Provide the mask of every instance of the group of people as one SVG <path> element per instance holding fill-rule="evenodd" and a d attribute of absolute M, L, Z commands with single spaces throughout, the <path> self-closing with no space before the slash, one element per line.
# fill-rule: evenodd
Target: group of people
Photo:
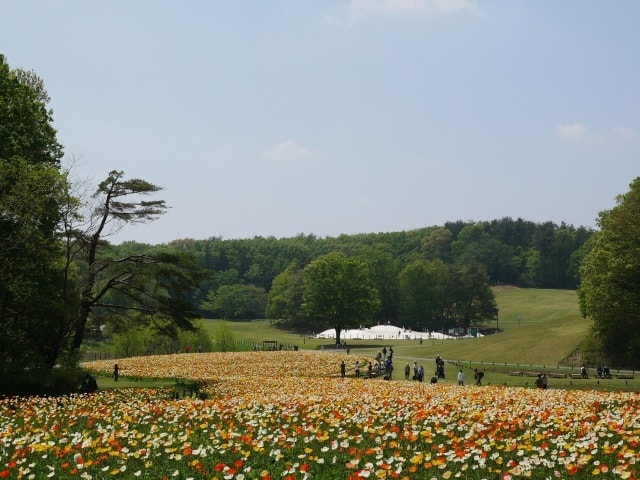
<path fill-rule="evenodd" d="M 370 361 L 367 364 L 367 376 L 370 378 L 374 376 L 381 376 L 386 380 L 391 380 L 394 367 L 393 364 L 393 348 L 389 347 L 388 351 L 385 346 L 381 351 L 378 352 L 374 359 L 375 364 Z M 354 375 L 356 378 L 360 378 L 362 369 L 364 368 L 364 363 L 361 363 L 360 360 L 356 360 L 354 366 Z M 340 369 L 341 377 L 346 377 L 346 373 L 347 367 L 346 363 L 343 359 L 340 363 Z"/>
<path fill-rule="evenodd" d="M 389 346 L 389 350 L 385 347 L 374 356 L 374 362 L 369 361 L 367 366 L 368 372 L 368 377 L 381 376 L 386 380 L 392 380 L 393 364 L 393 348 Z M 408 362 L 404 367 L 404 376 L 405 380 L 424 381 L 424 369 L 423 365 L 418 365 L 418 361 L 414 361 L 412 368 Z M 441 378 L 445 378 L 445 362 L 438 354 L 435 359 L 436 366 L 434 374 L 430 379 L 430 383 L 435 384 Z M 354 376 L 359 379 L 364 365 L 360 360 L 356 360 L 354 366 Z M 484 376 L 484 372 L 477 369 L 474 369 L 474 379 L 476 385 L 482 385 L 482 380 Z M 344 359 L 340 361 L 340 373 L 343 378 L 347 376 L 347 365 Z M 461 369 L 458 373 L 457 380 L 459 385 L 464 385 L 464 373 Z"/>
<path fill-rule="evenodd" d="M 605 365 L 604 367 L 598 364 L 596 371 L 596 377 L 601 378 L 612 378 L 612 376 L 609 367 Z M 581 375 L 583 379 L 589 379 L 587 367 L 583 365 L 580 370 Z"/>
<path fill-rule="evenodd" d="M 537 388 L 542 389 L 547 389 L 548 383 L 547 377 L 546 373 L 543 372 L 538 374 L 535 384 Z"/>

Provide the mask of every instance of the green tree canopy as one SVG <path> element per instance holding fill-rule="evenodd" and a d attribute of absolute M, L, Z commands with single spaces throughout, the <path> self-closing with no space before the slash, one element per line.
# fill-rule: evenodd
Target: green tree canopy
<path fill-rule="evenodd" d="M 175 337 L 180 329 L 193 330 L 192 320 L 198 316 L 190 295 L 204 276 L 204 271 L 198 266 L 194 256 L 184 252 L 166 248 L 150 252 L 148 248 L 141 252 L 134 251 L 121 256 L 107 243 L 106 238 L 124 225 L 150 222 L 167 210 L 164 200 L 147 200 L 148 196 L 162 190 L 158 186 L 141 179 L 124 180 L 124 172 L 112 171 L 104 181 L 100 183 L 93 197 L 95 202 L 88 215 L 88 229 L 80 230 L 69 225 L 66 234 L 68 239 L 67 264 L 71 266 L 75 262 L 82 266 L 81 289 L 78 309 L 75 316 L 72 349 L 78 351 L 83 341 L 89 319 L 109 318 L 117 322 L 117 316 L 135 315 L 150 322 L 153 327 L 167 335 Z"/>
<path fill-rule="evenodd" d="M 440 259 L 432 261 L 417 259 L 402 270 L 399 275 L 399 282 L 402 300 L 400 310 L 400 323 L 405 326 L 420 330 L 428 329 L 433 330 L 438 327 L 443 316 L 446 303 L 446 288 L 449 275 L 447 267 Z"/>
<path fill-rule="evenodd" d="M 20 69 L 12 70 L 7 63 L 4 55 L 0 54 L 0 158 L 7 160 L 20 158 L 32 164 L 49 164 L 57 167 L 63 155 L 63 150 L 56 137 L 56 131 L 53 127 L 52 111 L 46 107 L 49 100 L 43 81 L 32 72 L 27 72 Z"/>
<path fill-rule="evenodd" d="M 221 316 L 225 319 L 251 319 L 264 317 L 267 299 L 267 295 L 262 287 L 258 287 L 250 284 L 235 284 L 231 285 L 222 285 L 216 290 L 211 290 L 207 296 L 207 300 L 202 303 L 201 308 L 205 310 Z"/>
<path fill-rule="evenodd" d="M 380 306 L 379 297 L 371 277 L 366 263 L 356 259 L 346 257 L 343 253 L 333 252 L 319 257 L 306 266 L 304 272 L 303 307 L 308 315 L 320 319 L 322 323 L 336 329 L 336 343 L 340 343 L 340 334 L 343 329 L 369 323 Z"/>
<path fill-rule="evenodd" d="M 302 308 L 304 270 L 294 261 L 281 273 L 274 278 L 268 297 L 266 312 L 267 317 L 281 322 L 288 327 L 304 331 L 309 329 L 306 316 Z"/>
<path fill-rule="evenodd" d="M 581 284 L 578 291 L 581 311 L 583 315 L 593 320 L 593 331 L 601 341 L 604 354 L 612 361 L 620 365 L 636 368 L 640 367 L 640 176 L 630 183 L 630 191 L 617 197 L 617 205 L 612 209 L 600 213 L 598 222 L 601 229 L 592 239 L 591 249 L 584 259 L 581 269 Z"/>
<path fill-rule="evenodd" d="M 69 334 L 65 303 L 61 293 L 66 286 L 62 270 L 62 250 L 57 236 L 61 213 L 65 201 L 66 179 L 59 169 L 59 160 L 62 155 L 62 149 L 56 138 L 56 132 L 52 125 L 52 113 L 47 108 L 48 97 L 42 81 L 33 73 L 10 69 L 4 57 L 0 54 L 0 374 L 6 369 L 20 369 L 25 366 L 34 367 L 53 367 L 68 338 Z"/>

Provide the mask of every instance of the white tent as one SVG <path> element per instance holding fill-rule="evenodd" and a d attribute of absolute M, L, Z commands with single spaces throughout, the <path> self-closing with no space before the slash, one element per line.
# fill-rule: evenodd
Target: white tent
<path fill-rule="evenodd" d="M 438 332 L 420 332 L 391 325 L 378 325 L 371 327 L 362 327 L 358 329 L 352 329 L 342 330 L 340 336 L 341 340 L 373 340 L 377 339 L 386 340 L 415 340 L 421 338 L 425 340 L 438 339 L 451 339 L 455 337 Z M 316 335 L 315 338 L 328 339 L 336 339 L 336 334 L 335 329 L 328 329 Z"/>

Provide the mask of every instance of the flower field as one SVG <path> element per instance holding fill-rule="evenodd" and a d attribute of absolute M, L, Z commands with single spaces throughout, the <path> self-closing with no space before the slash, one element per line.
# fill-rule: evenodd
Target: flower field
<path fill-rule="evenodd" d="M 609 478 L 638 479 L 640 458 L 640 396 L 636 393 L 620 393 L 442 385 L 411 382 L 339 378 L 339 363 L 343 354 L 299 351 L 169 355 L 118 360 L 121 375 L 188 379 L 201 384 L 207 399 L 190 398 L 172 399 L 172 390 L 123 389 L 59 398 L 13 398 L 0 400 L 0 478 L 169 479 L 330 479 L 391 478 L 406 479 Z M 85 366 L 97 372 L 111 373 L 114 361 L 89 363 Z M 357 356 L 347 357 L 351 368 Z"/>

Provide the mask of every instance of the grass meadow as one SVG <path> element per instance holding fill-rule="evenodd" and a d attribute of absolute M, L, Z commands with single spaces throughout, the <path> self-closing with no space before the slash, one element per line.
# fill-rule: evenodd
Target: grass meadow
<path fill-rule="evenodd" d="M 0 478 L 23 479 L 215 479 L 219 480 L 380 479 L 564 479 L 568 478 L 637 479 L 640 475 L 640 400 L 637 375 L 632 379 L 594 379 L 550 378 L 548 390 L 533 388 L 532 372 L 571 373 L 571 366 L 563 365 L 587 334 L 588 323 L 579 316 L 574 292 L 521 290 L 497 288 L 500 333 L 481 338 L 438 342 L 394 342 L 394 380 L 354 378 L 354 361 L 367 362 L 388 342 L 354 342 L 349 354 L 327 342 L 285 332 L 264 321 L 230 323 L 238 340 L 254 344 L 272 340 L 300 347 L 298 351 L 279 351 L 190 353 L 93 361 L 83 365 L 97 376 L 101 389 L 94 395 L 77 394 L 56 398 L 0 398 Z M 435 354 L 447 359 L 447 378 L 434 384 L 405 380 L 401 366 L 414 361 L 424 364 L 428 377 Z M 483 386 L 472 385 L 472 370 L 479 367 L 487 373 Z M 454 374 L 462 367 L 468 383 L 459 387 Z M 117 383 L 109 376 L 117 360 L 122 376 Z M 347 362 L 347 377 L 340 377 L 339 361 Z M 215 330 L 217 321 L 210 320 L 206 327 Z M 518 370 L 522 375 L 507 375 Z"/>

